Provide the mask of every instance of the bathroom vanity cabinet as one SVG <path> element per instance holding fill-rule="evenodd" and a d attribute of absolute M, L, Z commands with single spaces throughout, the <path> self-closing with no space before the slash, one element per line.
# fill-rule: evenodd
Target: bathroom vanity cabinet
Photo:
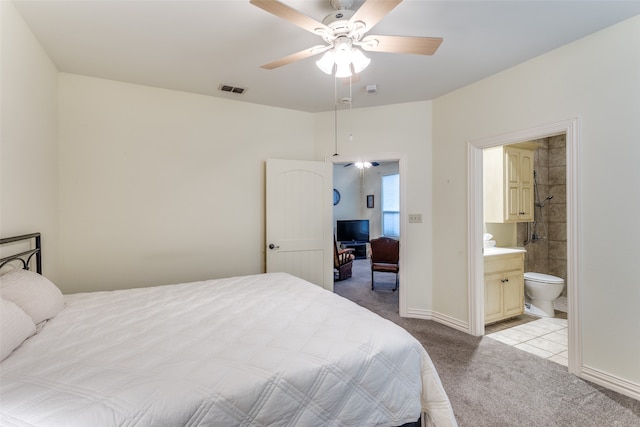
<path fill-rule="evenodd" d="M 524 250 L 505 251 L 495 254 L 487 255 L 485 251 L 484 262 L 484 283 L 485 287 L 484 298 L 485 324 L 491 323 L 522 314 L 524 310 Z"/>
<path fill-rule="evenodd" d="M 483 183 L 484 205 L 484 221 L 495 223 L 531 222 L 534 220 L 534 173 L 533 169 L 534 155 L 534 150 L 527 145 L 511 145 L 488 148 L 483 151 Z"/>

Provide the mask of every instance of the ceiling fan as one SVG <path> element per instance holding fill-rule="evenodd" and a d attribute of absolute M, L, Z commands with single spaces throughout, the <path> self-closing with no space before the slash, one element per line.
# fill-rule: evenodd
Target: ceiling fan
<path fill-rule="evenodd" d="M 383 35 L 364 35 L 375 25 L 396 7 L 403 0 L 368 0 L 356 11 L 349 9 L 353 4 L 353 0 L 330 0 L 330 4 L 337 11 L 328 15 L 320 22 L 304 14 L 277 0 L 250 0 L 250 3 L 272 14 L 288 21 L 310 32 L 321 36 L 326 44 L 314 46 L 262 65 L 261 68 L 271 70 L 322 53 L 326 54 L 315 63 L 324 73 L 333 74 L 334 68 L 336 77 L 348 77 L 363 70 L 370 62 L 358 47 L 365 51 L 427 55 L 433 55 L 441 43 L 443 38 L 435 37 L 393 36 Z"/>
<path fill-rule="evenodd" d="M 354 164 L 356 168 L 361 169 L 367 169 L 371 167 L 376 167 L 380 165 L 380 163 L 375 161 L 371 162 L 367 161 L 357 161 L 359 162 L 345 164 L 343 167 L 348 167 Z"/>

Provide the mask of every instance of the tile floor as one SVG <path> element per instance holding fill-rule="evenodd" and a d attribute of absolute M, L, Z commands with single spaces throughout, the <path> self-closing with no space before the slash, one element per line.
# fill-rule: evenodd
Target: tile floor
<path fill-rule="evenodd" d="M 562 316 L 566 318 L 540 318 L 506 329 L 497 330 L 494 332 L 488 329 L 486 337 L 494 339 L 517 348 L 550 360 L 560 364 L 564 366 L 568 366 L 568 323 L 566 316 Z"/>

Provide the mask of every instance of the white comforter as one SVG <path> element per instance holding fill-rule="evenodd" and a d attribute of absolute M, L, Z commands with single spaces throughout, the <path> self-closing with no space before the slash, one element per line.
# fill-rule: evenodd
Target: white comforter
<path fill-rule="evenodd" d="M 393 426 L 416 420 L 423 410 L 434 425 L 456 425 L 450 404 L 430 359 L 421 345 L 402 328 L 341 297 L 289 275 L 276 273 L 150 288 L 66 295 L 66 308 L 0 364 L 0 423 L 4 426 L 250 426 Z"/>

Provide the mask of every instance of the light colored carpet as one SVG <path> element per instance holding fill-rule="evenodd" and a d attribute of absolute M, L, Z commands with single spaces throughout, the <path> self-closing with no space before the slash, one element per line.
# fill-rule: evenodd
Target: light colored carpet
<path fill-rule="evenodd" d="M 516 426 L 601 427 L 605 426 L 640 427 L 640 402 L 590 383 L 568 373 L 565 367 L 488 338 L 475 337 L 429 320 L 402 318 L 398 316 L 398 292 L 391 292 L 394 282 L 393 275 L 384 278 L 376 272 L 376 290 L 380 276 L 380 290 L 371 291 L 369 260 L 355 260 L 353 278 L 335 283 L 335 292 L 373 311 L 405 328 L 422 343 L 432 359 L 450 399 L 460 427 L 507 427 Z"/>

